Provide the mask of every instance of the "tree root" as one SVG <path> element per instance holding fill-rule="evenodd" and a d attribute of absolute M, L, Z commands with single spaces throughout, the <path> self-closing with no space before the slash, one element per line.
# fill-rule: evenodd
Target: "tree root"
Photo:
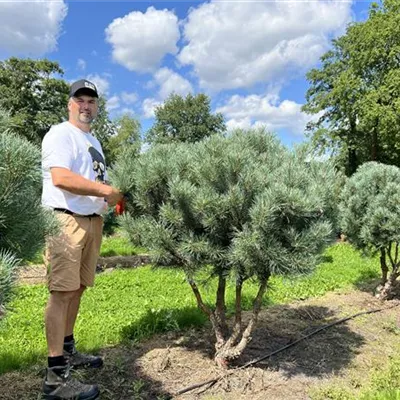
<path fill-rule="evenodd" d="M 226 372 L 215 378 L 201 383 L 195 384 L 177 391 L 173 396 L 177 396 L 191 391 L 206 385 L 209 385 L 208 389 L 215 385 L 219 380 L 224 379 L 236 372 L 236 371 L 244 369 L 254 365 L 283 351 L 287 349 L 296 345 L 302 341 L 323 331 L 329 328 L 360 316 L 365 315 L 376 313 L 392 309 L 400 306 L 400 302 L 389 307 L 360 312 L 323 326 L 319 328 L 307 335 L 285 346 L 266 355 L 251 361 L 233 370 Z"/>

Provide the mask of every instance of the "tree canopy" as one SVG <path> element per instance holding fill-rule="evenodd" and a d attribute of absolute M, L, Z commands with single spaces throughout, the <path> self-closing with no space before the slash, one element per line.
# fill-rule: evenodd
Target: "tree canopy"
<path fill-rule="evenodd" d="M 141 147 L 142 142 L 141 137 L 141 127 L 140 123 L 137 119 L 132 116 L 128 114 L 124 114 L 112 121 L 115 127 L 115 134 L 109 137 L 107 143 L 106 148 L 108 152 L 110 161 L 107 161 L 109 165 L 113 163 L 121 153 L 122 154 L 128 147 L 134 146 L 134 147 L 139 155 Z"/>
<path fill-rule="evenodd" d="M 137 160 L 127 155 L 116 164 L 112 183 L 128 194 L 127 213 L 120 221 L 134 243 L 140 243 L 150 250 L 154 263 L 174 265 L 183 269 L 200 308 L 210 317 L 216 335 L 216 360 L 220 365 L 239 355 L 249 341 L 270 276 L 276 274 L 290 275 L 310 272 L 317 262 L 321 251 L 334 236 L 334 226 L 337 195 L 339 191 L 338 176 L 331 164 L 308 161 L 308 151 L 300 148 L 293 152 L 288 151 L 277 139 L 263 131 L 251 132 L 238 131 L 227 137 L 215 135 L 200 142 L 160 144 L 153 146 Z M 241 320 L 241 295 L 243 283 L 252 278 L 259 282 L 259 291 L 254 301 L 253 318 L 244 329 Z M 214 311 L 205 304 L 196 282 L 196 275 L 201 270 L 204 278 L 217 277 L 218 283 Z M 228 278 L 233 278 L 236 286 L 236 319 L 230 335 L 225 318 L 225 291 Z"/>
<path fill-rule="evenodd" d="M 9 112 L 11 118 L 10 122 L 12 131 L 36 143 L 40 143 L 45 134 L 53 124 L 59 123 L 67 118 L 67 104 L 69 89 L 68 85 L 61 77 L 63 72 L 58 63 L 44 59 L 43 60 L 21 59 L 14 57 L 4 61 L 0 61 L 0 108 Z"/>
<path fill-rule="evenodd" d="M 311 85 L 306 95 L 307 101 L 302 110 L 318 116 L 317 122 L 309 122 L 308 129 L 316 146 L 323 151 L 332 150 L 349 175 L 353 174 L 359 165 L 368 161 L 375 161 L 400 166 L 400 121 L 398 117 L 400 110 L 399 90 L 400 80 L 400 11 L 398 1 L 384 0 L 380 6 L 374 3 L 371 7 L 368 20 L 364 22 L 351 24 L 343 36 L 333 41 L 333 48 L 321 58 L 322 67 L 313 69 L 306 75 Z"/>
<path fill-rule="evenodd" d="M 195 142 L 214 134 L 223 133 L 225 130 L 225 125 L 223 117 L 221 113 L 212 114 L 210 104 L 210 98 L 204 94 L 200 94 L 196 95 L 188 94 L 185 98 L 176 94 L 171 94 L 164 103 L 156 108 L 155 113 L 155 122 L 152 128 L 148 132 L 145 139 L 150 143 L 189 142 Z"/>

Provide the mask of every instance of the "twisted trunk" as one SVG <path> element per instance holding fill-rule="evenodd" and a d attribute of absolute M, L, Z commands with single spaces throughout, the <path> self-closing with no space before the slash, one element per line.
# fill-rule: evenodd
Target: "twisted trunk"
<path fill-rule="evenodd" d="M 205 304 L 202 299 L 202 297 L 194 280 L 189 278 L 188 277 L 188 281 L 196 298 L 198 307 L 207 315 L 212 324 L 216 337 L 216 342 L 215 346 L 217 351 L 224 345 L 225 341 L 224 335 L 220 325 L 217 320 L 214 314 Z"/>
<path fill-rule="evenodd" d="M 269 276 L 261 282 L 256 298 L 253 303 L 253 310 L 251 318 L 242 334 L 241 338 L 237 344 L 235 344 L 241 333 L 240 325 L 241 327 L 241 307 L 236 311 L 240 310 L 240 313 L 236 316 L 234 329 L 231 336 L 221 348 L 215 353 L 215 360 L 216 364 L 223 367 L 227 366 L 229 361 L 239 357 L 247 345 L 251 340 L 251 335 L 258 318 L 262 303 L 262 299 L 265 293 Z M 238 307 L 239 302 L 239 298 L 241 298 L 241 285 L 237 286 L 236 306 Z"/>
<path fill-rule="evenodd" d="M 400 282 L 397 280 L 400 275 L 400 262 L 398 261 L 399 251 L 399 244 L 395 242 L 394 255 L 392 250 L 393 244 L 391 241 L 387 249 L 381 249 L 381 255 L 380 257 L 382 273 L 382 281 L 380 287 L 378 287 L 377 297 L 382 300 L 388 300 L 398 296 L 400 293 Z M 387 277 L 388 273 L 388 269 L 386 259 L 386 255 L 390 262 L 392 269 L 388 279 Z"/>
<path fill-rule="evenodd" d="M 382 300 L 389 300 L 393 298 L 398 296 L 400 293 L 400 283 L 397 279 L 400 275 L 400 274 L 397 270 L 396 272 L 392 272 L 386 282 L 381 288 L 379 292 L 377 297 Z"/>

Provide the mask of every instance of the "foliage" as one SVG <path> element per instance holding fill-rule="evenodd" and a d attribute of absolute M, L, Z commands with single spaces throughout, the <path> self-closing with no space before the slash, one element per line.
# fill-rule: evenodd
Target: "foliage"
<path fill-rule="evenodd" d="M 141 144 L 141 126 L 139 121 L 128 114 L 125 114 L 120 117 L 114 120 L 113 122 L 116 128 L 116 134 L 109 138 L 107 146 L 111 163 L 109 162 L 110 166 L 127 148 L 132 146 L 138 157 L 140 152 Z"/>
<path fill-rule="evenodd" d="M 348 175 L 353 174 L 359 165 L 370 160 L 400 166 L 400 122 L 398 118 L 400 104 L 398 91 L 400 80 L 400 67 L 398 55 L 400 51 L 400 15 L 398 2 L 391 0 L 383 0 L 381 6 L 372 4 L 368 21 L 353 24 L 348 27 L 345 35 L 333 41 L 333 48 L 321 58 L 322 66 L 312 70 L 306 75 L 311 84 L 306 96 L 307 102 L 303 110 L 318 117 L 317 121 L 309 123 L 308 129 L 312 136 L 315 145 L 323 152 L 329 149 L 335 154 Z"/>
<path fill-rule="evenodd" d="M 167 99 L 163 105 L 157 107 L 155 111 L 155 123 L 152 128 L 148 131 L 146 139 L 150 143 L 187 142 L 195 142 L 215 134 L 222 134 L 225 130 L 225 125 L 223 117 L 221 113 L 211 114 L 210 98 L 203 94 L 194 95 L 188 94 L 185 98 L 176 94 L 171 94 Z"/>
<path fill-rule="evenodd" d="M 4 61 L 0 61 L 0 108 L 10 112 L 12 131 L 38 144 L 52 125 L 66 119 L 67 115 L 68 84 L 56 76 L 61 76 L 63 72 L 58 63 L 48 60 L 21 59 L 13 57 Z"/>
<path fill-rule="evenodd" d="M 400 236 L 398 225 L 400 218 L 400 208 L 398 203 L 400 196 L 400 169 L 394 166 L 390 166 L 373 162 L 369 162 L 361 166 L 355 174 L 350 178 L 345 186 L 341 196 L 340 213 L 342 231 L 356 248 L 368 253 L 380 252 L 380 257 L 382 272 L 382 284 L 386 286 L 382 290 L 382 297 L 388 297 L 400 274 L 399 262 L 400 263 L 398 248 L 400 241 Z M 388 278 L 388 265 L 391 265 L 391 272 Z"/>
<path fill-rule="evenodd" d="M 112 236 L 104 236 L 102 242 L 100 252 L 100 257 L 117 256 L 126 256 L 146 253 L 146 249 L 135 246 L 131 243 L 127 237 L 118 232 L 113 234 Z"/>
<path fill-rule="evenodd" d="M 176 265 L 183 269 L 200 307 L 210 318 L 217 337 L 216 362 L 237 357 L 246 345 L 257 317 L 268 280 L 271 275 L 308 273 L 318 262 L 321 251 L 333 237 L 335 206 L 335 196 L 338 192 L 338 176 L 331 164 L 309 161 L 306 149 L 289 152 L 271 135 L 263 131 L 237 132 L 228 137 L 214 136 L 207 140 L 191 144 L 185 143 L 154 146 L 137 161 L 126 157 L 117 164 L 114 173 L 114 184 L 130 195 L 127 209 L 133 213 L 121 218 L 121 224 L 135 243 L 140 243 L 150 250 L 156 264 Z M 194 278 L 194 273 L 203 269 L 210 264 L 209 277 L 217 276 L 219 281 L 214 311 L 205 305 Z M 252 277 L 259 282 L 259 291 L 255 297 L 253 317 L 243 332 L 241 320 L 241 294 L 243 283 Z M 225 318 L 225 296 L 226 280 L 230 275 L 237 283 L 237 307 L 235 324 L 230 337 Z"/>
<path fill-rule="evenodd" d="M 9 121 L 6 113 L 0 111 L 0 235 L 1 275 L 4 277 L 0 279 L 0 292 L 9 293 L 14 276 L 13 272 L 15 264 L 14 256 L 24 260 L 33 256 L 42 247 L 46 234 L 56 231 L 56 224 L 52 216 L 41 207 L 40 199 L 41 193 L 41 173 L 40 164 L 41 158 L 39 149 L 25 139 L 9 132 L 7 128 Z M 8 294 L 1 298 L 7 300 Z"/>
<path fill-rule="evenodd" d="M 142 267 L 128 270 L 116 270 L 109 274 L 101 274 L 96 277 L 96 289 L 87 291 L 82 302 L 76 329 L 76 336 L 82 349 L 90 351 L 118 344 L 127 339 L 141 340 L 155 333 L 169 330 L 184 329 L 191 326 L 202 326 L 206 320 L 196 308 L 189 286 L 184 282 L 184 273 L 175 269 Z M 380 273 L 375 259 L 363 258 L 350 245 L 340 244 L 328 249 L 324 254 L 324 261 L 312 275 L 288 279 L 278 276 L 270 278 L 271 289 L 263 301 L 264 306 L 287 303 L 297 300 L 323 295 L 328 291 L 343 288 L 348 288 L 376 277 Z M 42 313 L 48 298 L 48 292 L 44 285 L 20 286 L 12 304 L 12 309 L 0 325 L 0 373 L 44 362 L 47 353 L 43 327 Z M 243 289 L 243 308 L 249 311 L 252 307 L 251 299 L 257 293 L 258 287 L 256 282 L 250 281 Z M 235 308 L 235 285 L 228 282 L 227 295 L 227 313 L 232 314 Z M 218 280 L 213 279 L 208 282 L 205 292 L 205 303 L 211 304 Z"/>
<path fill-rule="evenodd" d="M 107 165 L 111 165 L 112 161 L 112 157 L 109 148 L 109 142 L 111 137 L 116 134 L 116 128 L 114 124 L 109 117 L 108 112 L 106 106 L 106 100 L 101 94 L 98 100 L 98 115 L 96 119 L 92 122 L 91 130 L 93 134 L 99 141 L 101 143 Z"/>
<path fill-rule="evenodd" d="M 5 313 L 5 306 L 11 299 L 13 291 L 15 286 L 16 274 L 16 269 L 18 260 L 8 251 L 0 250 L 0 321 Z"/>

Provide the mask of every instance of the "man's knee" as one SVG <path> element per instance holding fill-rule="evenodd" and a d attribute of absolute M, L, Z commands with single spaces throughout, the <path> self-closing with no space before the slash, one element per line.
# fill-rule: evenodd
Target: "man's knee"
<path fill-rule="evenodd" d="M 50 295 L 51 300 L 55 301 L 58 303 L 68 303 L 76 297 L 76 295 L 77 291 L 52 291 L 51 290 Z"/>
<path fill-rule="evenodd" d="M 86 289 L 86 286 L 82 285 L 80 285 L 80 287 L 77 291 L 77 292 L 79 295 L 80 296 L 83 294 Z"/>

